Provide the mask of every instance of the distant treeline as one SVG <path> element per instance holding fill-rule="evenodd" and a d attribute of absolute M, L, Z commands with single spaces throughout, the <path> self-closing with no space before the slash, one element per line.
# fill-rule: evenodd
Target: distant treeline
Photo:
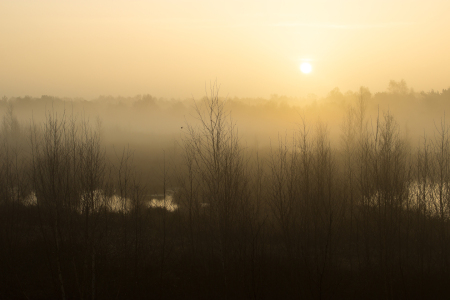
<path fill-rule="evenodd" d="M 252 147 L 265 147 L 269 145 L 269 136 L 272 141 L 276 140 L 279 133 L 283 133 L 287 130 L 296 130 L 301 117 L 305 117 L 305 121 L 312 125 L 319 119 L 328 124 L 332 141 L 337 146 L 340 141 L 340 128 L 348 107 L 354 105 L 361 96 L 367 101 L 367 115 L 374 120 L 379 112 L 388 111 L 395 116 L 403 130 L 407 130 L 415 142 L 425 131 L 430 134 L 435 130 L 434 122 L 442 117 L 444 112 L 450 110 L 450 88 L 439 91 L 416 92 L 403 81 L 391 80 L 385 92 L 371 93 L 368 88 L 362 87 L 357 91 L 341 91 L 337 88 L 330 91 L 326 96 L 321 98 L 311 95 L 305 98 L 294 98 L 281 95 L 272 95 L 268 98 L 248 98 L 226 97 L 220 98 L 226 102 L 226 107 L 235 123 L 239 125 L 240 136 Z M 180 138 L 180 128 L 186 124 L 195 122 L 194 103 L 205 99 L 167 99 L 154 97 L 150 95 L 139 95 L 132 97 L 124 97 L 102 96 L 92 100 L 60 98 L 45 95 L 38 98 L 28 97 L 3 97 L 0 101 L 0 114 L 4 114 L 9 105 L 13 104 L 15 115 L 21 123 L 28 123 L 32 118 L 37 122 L 43 122 L 47 111 L 83 114 L 93 119 L 100 117 L 105 135 L 105 141 L 117 144 L 122 138 L 121 134 L 129 139 L 131 135 L 143 134 L 166 141 Z M 142 136 L 136 138 L 142 141 Z"/>
<path fill-rule="evenodd" d="M 326 99 L 299 105 L 283 97 L 274 97 L 270 100 L 220 99 L 217 85 L 213 85 L 205 98 L 196 102 L 170 101 L 140 96 L 132 99 L 102 98 L 94 101 L 20 98 L 4 99 L 0 104 L 4 112 L 0 130 L 0 299 L 293 299 L 446 299 L 450 291 L 450 127 L 443 112 L 450 101 L 450 90 L 416 94 L 402 82 L 390 81 L 388 92 L 373 95 L 365 88 L 344 94 L 334 89 Z M 252 130 L 258 131 L 255 143 L 248 141 Z M 137 129 L 136 125 L 162 127 L 161 132 L 154 128 Z M 261 148 L 263 136 L 268 134 L 269 142 Z M 413 115 L 417 123 L 402 123 Z M 164 202 L 178 209 L 165 210 Z M 278 130 L 287 124 L 293 125 L 289 130 Z M 26 111 L 34 112 L 26 120 Z"/>

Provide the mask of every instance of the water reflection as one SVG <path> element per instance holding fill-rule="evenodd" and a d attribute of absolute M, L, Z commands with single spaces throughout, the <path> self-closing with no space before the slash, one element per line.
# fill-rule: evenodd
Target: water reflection
<path fill-rule="evenodd" d="M 107 200 L 107 204 L 108 210 L 112 212 L 116 212 L 129 213 L 132 209 L 132 203 L 131 199 L 119 196 L 120 195 L 113 195 L 112 197 L 108 197 Z"/>
<path fill-rule="evenodd" d="M 408 189 L 402 199 L 389 199 L 391 203 L 384 203 L 388 197 L 383 197 L 382 192 L 376 192 L 369 198 L 365 198 L 365 205 L 374 206 L 387 204 L 399 206 L 400 204 L 405 210 L 416 211 L 420 210 L 423 213 L 430 216 L 437 216 L 450 219 L 450 188 L 445 184 L 440 187 L 438 184 L 429 183 L 425 184 L 420 184 L 415 181 L 410 184 Z M 102 190 L 95 190 L 93 193 L 82 195 L 76 209 L 81 215 L 84 207 L 88 207 L 92 211 L 99 211 L 103 209 L 112 212 L 128 213 L 133 209 L 134 204 L 132 199 L 115 194 L 111 196 L 107 196 Z M 174 201 L 175 193 L 173 190 L 169 190 L 164 194 L 152 194 L 146 195 L 140 199 L 140 203 L 145 207 L 150 208 L 160 208 L 165 209 L 171 213 L 179 209 L 178 204 Z M 36 194 L 33 190 L 29 195 L 22 199 L 22 203 L 27 206 L 35 206 L 39 203 Z M 205 208 L 209 207 L 209 203 L 201 203 L 201 208 Z"/>
<path fill-rule="evenodd" d="M 148 203 L 148 207 L 157 208 L 164 208 L 168 211 L 173 212 L 178 209 L 178 205 L 173 201 L 173 194 L 171 193 L 167 193 L 164 198 L 164 195 L 151 195 L 151 199 Z"/>
<path fill-rule="evenodd" d="M 165 196 L 164 194 L 160 194 L 150 195 L 150 196 L 146 198 L 150 200 L 145 202 L 147 202 L 147 207 L 160 208 L 164 208 L 169 211 L 173 212 L 178 209 L 178 206 L 173 200 L 175 193 L 173 190 L 167 190 Z"/>
<path fill-rule="evenodd" d="M 36 206 L 37 204 L 37 199 L 36 195 L 34 191 L 32 191 L 29 195 L 24 198 L 23 203 L 26 206 Z"/>
<path fill-rule="evenodd" d="M 450 218 L 450 191 L 447 184 L 442 184 L 442 185 L 430 183 L 422 184 L 417 183 L 419 182 L 413 182 L 410 186 L 409 190 L 411 202 L 414 208 L 418 209 L 432 216 L 437 216 L 442 217 L 447 219 Z"/>
<path fill-rule="evenodd" d="M 90 211 L 100 211 L 104 209 L 111 212 L 122 213 L 128 213 L 133 209 L 134 205 L 133 200 L 127 197 L 122 197 L 116 194 L 112 196 L 108 196 L 101 190 L 96 190 L 91 193 L 86 193 L 82 195 L 76 209 L 79 214 L 83 213 L 85 208 L 88 207 Z M 140 199 L 143 206 L 149 208 L 162 208 L 168 211 L 173 212 L 177 210 L 178 206 L 174 201 L 175 191 L 170 190 L 166 192 L 166 195 L 160 194 L 147 195 Z M 33 191 L 21 201 L 26 206 L 36 206 L 38 203 L 38 199 L 35 192 Z"/>
<path fill-rule="evenodd" d="M 438 184 L 432 183 L 420 184 L 419 182 L 415 181 L 409 184 L 409 188 L 401 199 L 385 197 L 384 198 L 382 192 L 378 191 L 369 198 L 365 198 L 365 204 L 374 207 L 380 205 L 384 205 L 401 206 L 404 210 L 413 211 L 419 211 L 430 216 L 437 216 L 450 219 L 450 190 L 446 184 L 442 185 L 441 188 Z"/>

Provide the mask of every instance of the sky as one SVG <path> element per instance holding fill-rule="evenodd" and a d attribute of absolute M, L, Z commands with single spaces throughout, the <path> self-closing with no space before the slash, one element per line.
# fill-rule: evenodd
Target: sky
<path fill-rule="evenodd" d="M 343 92 L 365 86 L 373 92 L 386 90 L 389 80 L 404 80 L 417 91 L 441 90 L 450 87 L 450 0 L 319 0 L 313 1 L 267 0 L 252 1 L 238 0 L 166 0 L 162 1 L 116 0 L 65 1 L 55 0 L 30 1 L 26 0 L 0 0 L 0 95 L 9 97 L 50 95 L 57 97 L 78 97 L 92 99 L 102 95 L 131 96 L 142 94 L 170 98 L 198 98 L 204 96 L 211 82 L 218 81 L 221 95 L 232 97 L 269 97 L 274 94 L 305 98 L 309 94 L 324 95 L 337 86 Z M 302 62 L 309 62 L 312 66 L 311 74 L 303 74 L 299 67 Z"/>

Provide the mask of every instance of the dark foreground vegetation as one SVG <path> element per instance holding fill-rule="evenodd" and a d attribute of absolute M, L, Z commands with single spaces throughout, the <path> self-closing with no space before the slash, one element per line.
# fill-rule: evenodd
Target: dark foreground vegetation
<path fill-rule="evenodd" d="M 434 133 L 412 142 L 388 110 L 381 111 L 372 118 L 368 114 L 371 98 L 362 92 L 346 109 L 340 128 L 339 144 L 332 143 L 327 123 L 308 124 L 302 116 L 295 134 L 280 135 L 267 152 L 246 147 L 218 94 L 217 86 L 213 86 L 210 96 L 194 105 L 196 123 L 185 124 L 177 152 L 163 154 L 158 169 L 157 190 L 148 184 L 134 161 L 133 149 L 117 150 L 111 156 L 102 143 L 102 126 L 80 114 L 47 112 L 44 120 L 26 125 L 17 120 L 11 105 L 4 116 L 1 131 L 0 170 L 0 299 L 367 299 L 447 299 L 450 291 L 450 127 L 443 118 L 435 123 Z M 154 205 L 158 196 L 163 207 Z M 170 204 L 177 209 L 163 209 Z"/>

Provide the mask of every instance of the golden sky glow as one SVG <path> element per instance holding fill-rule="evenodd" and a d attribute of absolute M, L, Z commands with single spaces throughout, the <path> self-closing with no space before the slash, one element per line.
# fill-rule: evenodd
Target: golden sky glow
<path fill-rule="evenodd" d="M 47 0 L 35 1 L 0 1 L 0 96 L 47 95 L 92 98 L 102 95 L 132 95 L 149 93 L 158 97 L 202 97 L 205 93 L 205 84 L 218 79 L 223 94 L 242 97 L 268 96 L 275 93 L 291 96 L 304 96 L 310 93 L 321 95 L 338 86 L 342 91 L 357 90 L 361 85 L 368 86 L 373 92 L 385 90 L 390 79 L 404 80 L 417 90 L 439 90 L 450 86 L 450 41 L 447 36 L 450 26 L 450 1 L 444 0 L 417 1 L 389 0 L 255 1 L 208 1 L 204 0 L 190 1 L 175 0 L 155 1 L 51 1 Z M 314 68 L 306 77 L 298 67 L 306 59 Z"/>

